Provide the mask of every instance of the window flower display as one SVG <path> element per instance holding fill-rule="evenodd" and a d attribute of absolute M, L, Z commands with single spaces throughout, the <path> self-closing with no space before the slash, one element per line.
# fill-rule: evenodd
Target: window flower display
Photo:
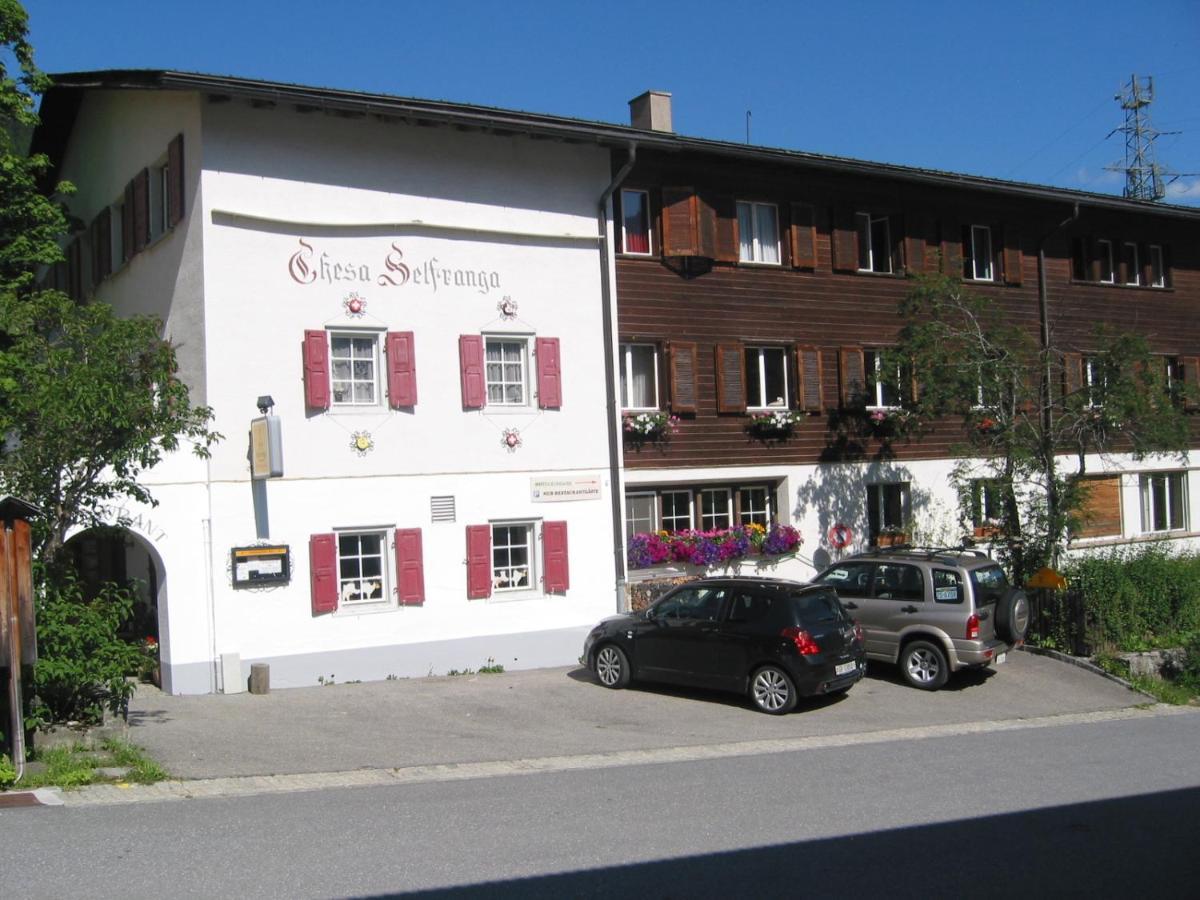
<path fill-rule="evenodd" d="M 768 527 L 756 523 L 732 528 L 703 531 L 689 530 L 668 533 L 664 531 L 634 534 L 629 540 L 627 550 L 628 563 L 631 568 L 644 568 L 668 562 L 675 562 L 707 567 L 724 564 L 753 555 L 781 556 L 795 552 L 802 542 L 799 532 L 793 526 L 774 524 Z"/>

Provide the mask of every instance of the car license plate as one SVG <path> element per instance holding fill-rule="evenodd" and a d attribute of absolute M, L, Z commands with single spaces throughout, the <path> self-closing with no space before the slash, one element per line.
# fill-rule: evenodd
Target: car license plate
<path fill-rule="evenodd" d="M 995 662 L 997 665 L 1002 664 L 1006 662 L 1006 653 L 999 653 L 995 658 Z"/>
<path fill-rule="evenodd" d="M 839 664 L 835 667 L 835 676 L 841 676 L 852 672 L 857 669 L 857 663 L 853 661 Z"/>

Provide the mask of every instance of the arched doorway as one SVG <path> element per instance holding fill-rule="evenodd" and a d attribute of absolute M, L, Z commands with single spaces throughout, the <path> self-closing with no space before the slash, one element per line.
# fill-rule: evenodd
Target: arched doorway
<path fill-rule="evenodd" d="M 128 638 L 135 640 L 152 638 L 157 642 L 165 629 L 162 624 L 161 610 L 165 603 L 165 574 L 161 558 L 153 546 L 140 535 L 128 529 L 115 526 L 95 526 L 72 536 L 64 546 L 74 563 L 86 598 L 94 597 L 105 582 L 131 587 L 135 594 L 134 614 L 126 627 Z"/>

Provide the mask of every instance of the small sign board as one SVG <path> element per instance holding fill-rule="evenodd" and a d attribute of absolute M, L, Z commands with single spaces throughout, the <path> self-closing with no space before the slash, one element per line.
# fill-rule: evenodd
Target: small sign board
<path fill-rule="evenodd" d="M 601 486 L 600 479 L 596 477 L 532 477 L 530 481 L 532 502 L 554 502 L 601 499 Z"/>
<path fill-rule="evenodd" d="M 259 546 L 232 548 L 231 553 L 232 582 L 234 588 L 262 587 L 286 584 L 290 581 L 290 565 L 289 548 L 286 544 L 277 546 Z"/>
<path fill-rule="evenodd" d="M 251 420 L 250 433 L 250 457 L 252 479 L 259 480 L 283 476 L 281 429 L 280 421 L 277 416 L 269 415 Z"/>

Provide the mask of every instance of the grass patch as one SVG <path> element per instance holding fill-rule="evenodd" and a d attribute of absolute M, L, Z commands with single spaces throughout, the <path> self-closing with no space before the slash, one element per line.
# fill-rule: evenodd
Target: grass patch
<path fill-rule="evenodd" d="M 1174 705 L 1190 705 L 1200 697 L 1199 685 L 1194 685 L 1189 681 L 1182 682 L 1141 675 L 1131 675 L 1127 665 L 1114 655 L 1102 654 L 1094 658 L 1093 662 L 1101 669 L 1127 681 L 1136 689 L 1152 696 L 1159 702 Z"/>
<path fill-rule="evenodd" d="M 170 776 L 141 749 L 123 740 L 106 739 L 96 749 L 79 743 L 68 746 L 51 747 L 34 753 L 29 761 L 42 764 L 28 768 L 24 777 L 9 788 L 23 790 L 45 787 L 56 787 L 68 790 L 92 784 L 115 783 L 131 783 L 148 784 L 166 779 Z M 96 770 L 111 767 L 129 768 L 129 773 L 120 778 L 106 777 Z"/>

